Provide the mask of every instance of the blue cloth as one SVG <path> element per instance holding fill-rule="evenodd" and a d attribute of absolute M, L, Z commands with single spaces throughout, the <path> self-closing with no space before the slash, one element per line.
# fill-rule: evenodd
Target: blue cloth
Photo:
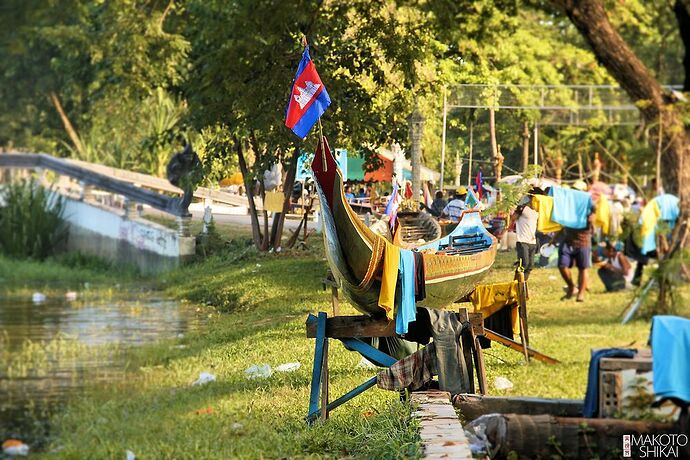
<path fill-rule="evenodd" d="M 583 409 L 583 417 L 590 418 L 597 416 L 599 406 L 599 366 L 601 358 L 610 357 L 619 357 L 632 358 L 636 351 L 631 349 L 609 348 L 611 349 L 603 349 L 592 351 L 588 373 L 588 380 Z"/>
<path fill-rule="evenodd" d="M 675 398 L 690 403 L 690 319 L 673 316 L 655 316 L 652 321 L 651 340 L 653 363 L 653 386 L 655 394 L 660 398 Z"/>
<path fill-rule="evenodd" d="M 676 221 L 678 218 L 680 210 L 679 209 L 679 198 L 673 195 L 669 194 L 663 194 L 654 198 L 655 202 L 656 201 L 660 211 L 660 219 L 666 221 L 670 223 L 671 227 L 675 226 Z"/>
<path fill-rule="evenodd" d="M 401 288 L 401 301 L 398 307 L 396 317 L 396 333 L 400 335 L 408 333 L 408 323 L 416 320 L 415 282 L 415 278 L 416 274 L 415 270 L 414 255 L 411 250 L 400 249 L 400 257 L 399 270 L 401 274 L 402 281 Z"/>
<path fill-rule="evenodd" d="M 592 211 L 593 203 L 590 193 L 555 186 L 550 188 L 550 194 L 554 199 L 554 203 L 551 220 L 564 226 L 573 229 L 583 229 L 588 227 L 588 218 Z"/>

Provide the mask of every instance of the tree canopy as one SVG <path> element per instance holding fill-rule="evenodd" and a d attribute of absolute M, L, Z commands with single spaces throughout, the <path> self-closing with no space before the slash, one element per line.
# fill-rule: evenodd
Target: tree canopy
<path fill-rule="evenodd" d="M 300 0 L 295 2 L 239 0 L 136 0 L 47 2 L 8 0 L 0 8 L 0 58 L 5 62 L 0 78 L 0 145 L 72 156 L 161 175 L 166 161 L 184 137 L 193 141 L 206 159 L 214 181 L 238 167 L 234 150 L 221 144 L 243 139 L 248 145 L 250 167 L 256 176 L 276 161 L 288 161 L 295 148 L 313 149 L 313 140 L 299 141 L 282 124 L 291 82 L 302 51 L 301 36 L 309 40 L 312 56 L 334 102 L 324 116 L 324 130 L 337 145 L 367 156 L 378 147 L 394 141 L 407 145 L 407 118 L 416 99 L 426 118 L 423 153 L 426 166 L 440 170 L 441 117 L 444 88 L 449 92 L 459 83 L 506 84 L 616 84 L 557 2 L 534 0 L 480 0 L 411 2 L 402 0 Z M 683 42 L 676 19 L 680 1 L 604 1 L 611 22 L 661 84 L 684 83 Z M 466 156 L 468 148 L 467 120 L 475 119 L 475 156 L 489 160 L 486 111 L 450 112 L 447 145 L 446 182 L 452 179 L 454 155 Z M 546 128 L 542 132 L 545 148 L 542 159 L 559 154 L 572 164 L 578 154 L 559 140 L 566 136 L 587 140 L 591 131 L 615 134 L 630 145 L 638 145 L 645 131 L 611 127 L 599 129 L 597 124 L 579 129 Z M 497 136 L 509 168 L 520 171 L 523 121 L 534 122 L 544 115 L 538 112 L 499 111 Z M 641 165 L 638 156 L 651 154 L 642 148 L 625 150 L 625 162 Z M 525 91 L 515 90 L 517 99 L 531 97 Z M 651 173 L 651 165 L 635 172 Z"/>

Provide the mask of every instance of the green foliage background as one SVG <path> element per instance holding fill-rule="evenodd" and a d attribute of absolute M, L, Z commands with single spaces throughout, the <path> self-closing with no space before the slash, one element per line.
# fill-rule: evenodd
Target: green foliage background
<path fill-rule="evenodd" d="M 284 161 L 295 147 L 312 150 L 313 138 L 301 143 L 283 125 L 284 110 L 305 34 L 310 43 L 312 56 L 334 102 L 324 117 L 324 127 L 333 144 L 366 155 L 390 141 L 407 142 L 407 119 L 416 98 L 426 117 L 423 154 L 427 167 L 440 169 L 442 103 L 444 89 L 459 83 L 506 84 L 612 84 L 569 21 L 547 2 L 528 0 L 429 1 L 359 0 L 236 1 L 208 0 L 62 0 L 6 0 L 0 7 L 0 147 L 49 152 L 162 176 L 169 158 L 187 137 L 203 155 L 209 184 L 237 170 L 234 140 L 245 140 L 250 147 L 249 158 L 255 176 L 276 161 Z M 609 16 L 633 48 L 663 84 L 678 84 L 682 80 L 682 46 L 674 17 L 667 1 L 607 1 Z M 568 165 L 590 160 L 600 143 L 639 176 L 649 172 L 653 166 L 647 159 L 651 153 L 644 132 L 624 127 L 605 128 L 596 123 L 580 128 L 544 128 L 541 134 L 546 175 L 553 172 L 552 159 L 561 155 Z M 445 181 L 452 180 L 454 159 L 468 155 L 467 125 L 471 117 L 475 119 L 475 158 L 489 161 L 488 117 L 486 111 L 450 110 Z M 542 113 L 504 110 L 497 113 L 498 137 L 505 159 L 506 174 L 521 170 L 522 121 L 538 121 Z M 56 94 L 82 142 L 81 150 L 71 141 L 49 96 Z M 621 167 L 604 158 L 604 169 L 620 180 Z M 526 90 L 515 90 L 518 100 L 533 97 Z"/>

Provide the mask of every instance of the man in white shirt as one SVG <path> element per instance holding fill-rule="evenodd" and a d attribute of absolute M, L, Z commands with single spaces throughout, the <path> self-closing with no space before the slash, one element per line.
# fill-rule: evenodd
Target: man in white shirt
<path fill-rule="evenodd" d="M 449 202 L 443 210 L 441 215 L 442 217 L 447 216 L 451 221 L 458 222 L 463 211 L 467 209 L 467 206 L 465 202 L 465 199 L 467 195 L 467 191 L 466 187 L 461 187 L 456 190 L 454 199 Z"/>
<path fill-rule="evenodd" d="M 538 213 L 530 207 L 531 201 L 527 195 L 519 203 L 511 218 L 515 223 L 517 238 L 516 247 L 518 262 L 524 269 L 525 280 L 528 279 L 533 266 L 533 262 L 537 247 L 536 242 L 536 236 Z"/>

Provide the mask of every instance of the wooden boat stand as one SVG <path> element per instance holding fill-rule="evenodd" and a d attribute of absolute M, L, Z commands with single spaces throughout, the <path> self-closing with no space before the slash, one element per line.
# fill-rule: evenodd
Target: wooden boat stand
<path fill-rule="evenodd" d="M 307 338 L 316 338 L 314 361 L 311 383 L 309 410 L 307 422 L 312 423 L 319 417 L 324 420 L 328 418 L 329 412 L 376 385 L 378 377 L 374 376 L 345 394 L 334 400 L 329 402 L 329 390 L 328 359 L 329 339 L 338 339 L 349 349 L 357 352 L 379 367 L 391 367 L 397 360 L 364 342 L 359 338 L 380 337 L 395 337 L 395 321 L 388 321 L 384 319 L 375 319 L 369 316 L 338 316 L 329 318 L 326 312 L 319 312 L 317 316 L 310 314 L 306 322 Z M 473 369 L 477 371 L 477 384 L 480 394 L 486 394 L 487 388 L 484 361 L 478 337 L 482 332 L 483 324 L 481 314 L 468 313 L 463 307 L 458 314 L 461 322 L 472 325 L 464 330 L 461 337 L 466 365 L 469 373 L 470 392 L 475 393 Z"/>
<path fill-rule="evenodd" d="M 395 337 L 395 322 L 382 319 L 375 319 L 369 316 L 338 316 L 338 292 L 337 285 L 330 274 L 323 281 L 323 288 L 331 287 L 333 312 L 335 316 L 329 318 L 326 312 L 319 312 L 317 316 L 310 314 L 306 322 L 307 338 L 316 338 L 313 370 L 312 374 L 309 409 L 307 420 L 310 424 L 318 418 L 327 419 L 329 412 L 376 385 L 376 375 L 333 401 L 329 401 L 328 353 L 330 339 L 336 339 L 342 342 L 348 349 L 356 351 L 376 365 L 382 367 L 389 367 L 395 363 L 395 359 L 364 342 L 360 338 L 385 337 Z M 555 364 L 559 361 L 530 348 L 527 319 L 527 308 L 528 290 L 522 272 L 516 271 L 516 279 L 518 283 L 518 306 L 521 343 L 485 328 L 482 313 L 470 313 L 467 308 L 459 308 L 458 318 L 461 323 L 469 323 L 470 327 L 464 329 L 461 336 L 463 352 L 470 383 L 470 393 L 475 393 L 474 373 L 477 378 L 476 388 L 481 396 L 487 393 L 486 373 L 482 349 L 479 342 L 480 336 L 508 347 L 523 354 L 527 362 L 531 357 L 548 364 Z"/>

